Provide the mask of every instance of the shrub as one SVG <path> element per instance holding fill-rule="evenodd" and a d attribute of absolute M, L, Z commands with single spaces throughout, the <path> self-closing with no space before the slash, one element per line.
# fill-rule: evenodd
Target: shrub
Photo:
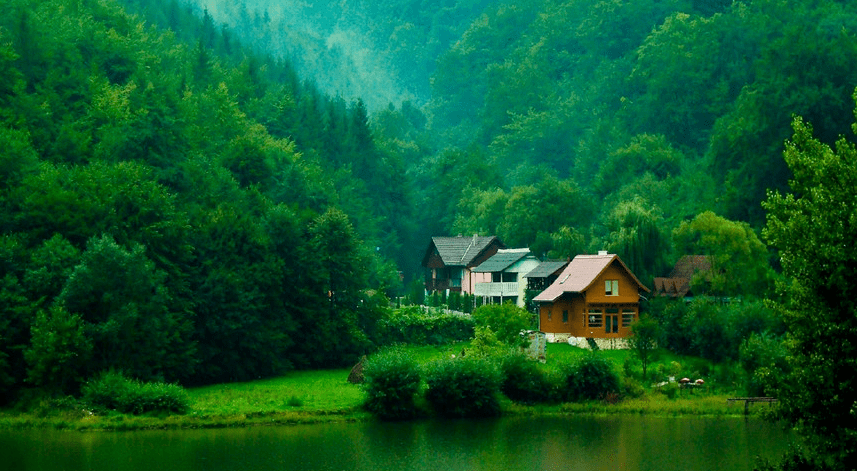
<path fill-rule="evenodd" d="M 790 370 L 790 366 L 787 360 L 787 349 L 781 340 L 771 335 L 761 335 L 753 334 L 744 341 L 740 348 L 740 364 L 746 376 L 745 385 L 746 393 L 751 396 L 757 396 L 774 395 L 782 380 Z"/>
<path fill-rule="evenodd" d="M 502 375 L 501 390 L 508 398 L 516 402 L 528 404 L 550 401 L 552 388 L 546 375 L 536 362 L 528 359 L 523 353 L 512 353 L 501 358 L 499 363 Z"/>
<path fill-rule="evenodd" d="M 595 353 L 591 353 L 582 357 L 568 369 L 566 382 L 567 390 L 567 400 L 582 400 L 605 399 L 608 395 L 618 393 L 620 389 L 620 379 L 611 362 L 602 355 Z"/>
<path fill-rule="evenodd" d="M 638 359 L 633 356 L 627 356 L 623 363 L 623 375 L 628 378 L 639 378 L 645 380 L 652 371 L 648 371 L 646 375 L 642 375 L 642 367 L 641 363 Z"/>
<path fill-rule="evenodd" d="M 499 356 L 509 349 L 508 345 L 503 343 L 497 339 L 497 335 L 490 327 L 476 325 L 475 330 L 474 337 L 471 342 L 469 352 L 474 355 L 485 357 Z"/>
<path fill-rule="evenodd" d="M 485 359 L 467 357 L 463 358 L 438 360 L 430 365 L 426 374 L 427 389 L 425 398 L 439 415 L 450 417 L 482 417 L 500 415 L 500 406 L 498 397 L 500 382 L 500 374 L 496 365 Z"/>
<path fill-rule="evenodd" d="M 520 346 L 525 346 L 527 342 L 525 337 L 520 336 L 521 331 L 534 327 L 534 319 L 531 313 L 509 302 L 504 304 L 493 304 L 481 306 L 474 311 L 472 316 L 477 325 L 490 328 L 496 335 L 498 340 L 509 345 Z"/>
<path fill-rule="evenodd" d="M 410 418 L 414 416 L 416 411 L 415 402 L 415 397 L 419 389 L 421 380 L 418 367 L 415 361 L 399 350 L 391 350 L 374 355 L 367 360 L 364 369 L 364 380 L 363 387 L 367 394 L 365 405 L 366 409 L 381 418 L 387 420 L 394 420 Z"/>
<path fill-rule="evenodd" d="M 691 349 L 689 353 L 717 362 L 737 358 L 737 347 L 734 343 L 734 334 L 728 315 L 729 308 L 715 304 L 706 300 L 697 300 L 691 303 L 687 313 L 680 324 L 684 330 L 691 333 Z"/>
<path fill-rule="evenodd" d="M 658 388 L 658 392 L 664 394 L 667 398 L 671 399 L 675 399 L 679 395 L 680 387 L 678 383 L 670 382 Z"/>
<path fill-rule="evenodd" d="M 163 412 L 183 414 L 189 410 L 189 398 L 184 388 L 176 384 L 143 382 L 127 378 L 120 372 L 108 371 L 93 380 L 87 382 L 82 389 L 83 400 L 95 407 L 119 411 L 123 413 L 140 414 L 152 412 Z"/>
<path fill-rule="evenodd" d="M 640 398 L 645 394 L 645 390 L 643 386 L 635 379 L 631 377 L 624 377 L 622 380 L 622 396 L 632 398 Z"/>
<path fill-rule="evenodd" d="M 407 343 L 415 345 L 437 345 L 455 341 L 469 340 L 474 334 L 474 320 L 468 316 L 449 314 L 425 314 L 420 307 L 407 307 L 397 311 L 387 318 L 380 321 L 379 327 L 381 343 L 388 345 L 399 343 Z"/>

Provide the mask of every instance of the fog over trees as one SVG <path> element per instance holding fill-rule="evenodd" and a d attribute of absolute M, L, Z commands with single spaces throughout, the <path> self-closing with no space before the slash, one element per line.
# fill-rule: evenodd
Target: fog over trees
<path fill-rule="evenodd" d="M 795 252 L 794 244 L 768 222 L 769 242 L 761 236 L 769 210 L 787 211 L 785 199 L 762 204 L 771 192 L 786 194 L 796 170 L 783 157 L 796 115 L 812 126 L 812 141 L 822 146 L 853 139 L 857 53 L 857 3 L 844 1 L 606 0 L 405 0 L 318 2 L 200 0 L 10 0 L 0 13 L 0 325 L 0 394 L 8 402 L 26 385 L 74 392 L 88 376 L 115 367 L 134 377 L 196 384 L 268 376 L 299 368 L 346 365 L 380 345 L 388 299 L 420 284 L 422 255 L 431 235 L 469 234 L 496 235 L 509 246 L 528 246 L 540 257 L 563 258 L 604 249 L 618 253 L 648 287 L 683 255 L 706 252 L 718 267 L 714 294 L 782 300 L 790 294 L 774 292 L 775 281 L 801 276 L 779 251 Z M 796 136 L 806 142 L 809 131 L 800 124 Z"/>

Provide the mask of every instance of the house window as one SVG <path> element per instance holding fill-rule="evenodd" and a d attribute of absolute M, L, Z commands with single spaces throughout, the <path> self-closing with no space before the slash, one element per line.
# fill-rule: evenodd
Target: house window
<path fill-rule="evenodd" d="M 607 309 L 605 319 L 605 333 L 618 333 L 619 321 L 618 309 Z"/>
<path fill-rule="evenodd" d="M 591 328 L 599 328 L 603 326 L 603 318 L 602 311 L 598 310 L 590 310 L 588 316 L 588 326 Z"/>
<path fill-rule="evenodd" d="M 552 320 L 552 312 L 553 311 L 549 310 L 547 312 L 547 320 L 550 321 Z"/>
<path fill-rule="evenodd" d="M 461 287 L 462 281 L 462 269 L 458 268 L 454 268 L 449 270 L 450 282 L 450 286 L 455 287 Z"/>
<path fill-rule="evenodd" d="M 502 278 L 502 273 L 500 272 L 492 272 L 491 275 L 492 279 L 491 282 L 496 283 L 497 283 L 501 282 Z"/>
<path fill-rule="evenodd" d="M 502 282 L 518 282 L 517 277 L 518 273 L 516 272 L 505 272 L 503 273 L 502 274 Z"/>
<path fill-rule="evenodd" d="M 619 284 L 618 280 L 605 280 L 605 292 L 606 296 L 619 296 Z"/>
<path fill-rule="evenodd" d="M 567 323 L 568 321 L 568 310 L 563 310 L 562 315 L 562 321 L 563 323 Z"/>
<path fill-rule="evenodd" d="M 631 310 L 622 310 L 622 327 L 630 327 L 634 321 L 636 316 L 635 312 Z"/>

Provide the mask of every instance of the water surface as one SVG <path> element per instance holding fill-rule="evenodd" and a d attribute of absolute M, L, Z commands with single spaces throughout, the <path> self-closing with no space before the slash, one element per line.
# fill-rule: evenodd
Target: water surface
<path fill-rule="evenodd" d="M 505 418 L 488 420 L 441 420 L 399 423 L 332 424 L 199 430 L 110 432 L 0 431 L 0 470 L 40 471 L 55 470 L 135 471 L 302 470 L 415 470 L 419 471 L 510 470 L 730 470 L 751 469 L 756 456 L 774 458 L 786 450 L 790 435 L 774 424 L 755 419 L 731 418 L 653 418 L 634 416 L 610 417 Z"/>

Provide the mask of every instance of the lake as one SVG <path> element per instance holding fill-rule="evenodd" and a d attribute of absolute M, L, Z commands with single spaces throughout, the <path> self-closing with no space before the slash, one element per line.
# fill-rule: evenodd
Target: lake
<path fill-rule="evenodd" d="M 437 420 L 400 423 L 349 423 L 194 430 L 115 432 L 68 432 L 48 430 L 0 431 L 0 470 L 31 471 L 63 470 L 68 471 L 249 470 L 392 470 L 446 471 L 481 470 L 730 470 L 751 469 L 756 455 L 775 459 L 787 448 L 791 435 L 774 424 L 755 419 L 733 418 L 656 418 L 636 416 L 604 417 L 568 416 L 564 417 L 516 417 L 485 420 Z"/>

